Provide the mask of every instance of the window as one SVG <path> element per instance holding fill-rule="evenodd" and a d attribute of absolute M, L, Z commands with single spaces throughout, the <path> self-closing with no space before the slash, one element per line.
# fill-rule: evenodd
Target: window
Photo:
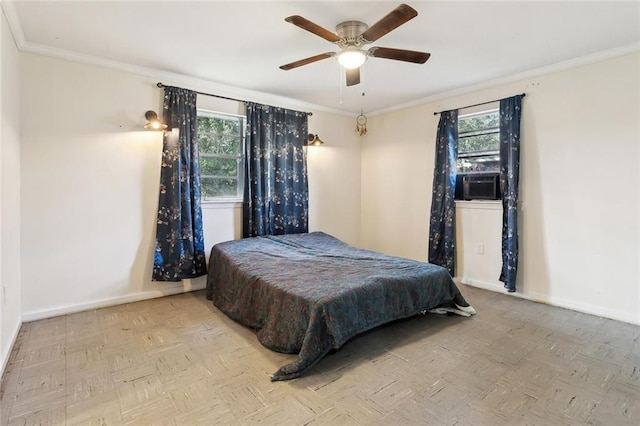
<path fill-rule="evenodd" d="M 475 113 L 460 115 L 458 121 L 458 150 L 457 173 L 490 172 L 492 173 L 499 172 L 499 109 L 493 109 Z"/>
<path fill-rule="evenodd" d="M 229 115 L 202 110 L 198 110 L 198 133 L 201 197 L 203 201 L 228 200 L 237 200 L 242 199 L 243 189 L 243 156 L 244 134 L 244 117 Z"/>

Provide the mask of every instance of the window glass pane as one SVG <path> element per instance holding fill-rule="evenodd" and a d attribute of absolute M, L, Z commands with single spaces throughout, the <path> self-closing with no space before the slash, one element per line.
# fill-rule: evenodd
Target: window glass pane
<path fill-rule="evenodd" d="M 458 125 L 458 152 L 457 171 L 460 173 L 471 172 L 499 172 L 499 111 L 494 109 L 459 117 Z"/>
<path fill-rule="evenodd" d="M 199 130 L 206 133 L 212 133 L 228 135 L 236 135 L 240 134 L 240 125 L 242 120 L 238 117 L 228 117 L 223 118 L 205 115 L 199 115 L 198 120 Z"/>
<path fill-rule="evenodd" d="M 198 133 L 199 151 L 205 153 L 224 155 L 237 155 L 240 151 L 241 138 L 238 135 L 234 136 L 210 135 Z"/>
<path fill-rule="evenodd" d="M 491 110 L 479 114 L 475 114 L 467 116 L 463 116 L 459 118 L 458 127 L 459 133 L 470 132 L 491 128 L 499 128 L 499 117 L 498 110 Z"/>
<path fill-rule="evenodd" d="M 214 133 L 220 135 L 239 135 L 240 131 L 240 119 L 235 117 L 224 118 L 216 117 L 206 117 L 201 117 L 207 121 L 207 125 L 203 127 L 203 131 Z"/>
<path fill-rule="evenodd" d="M 199 152 L 205 153 L 209 153 L 213 152 L 215 145 L 215 140 L 208 134 L 203 133 L 198 130 L 198 146 Z"/>
<path fill-rule="evenodd" d="M 459 136 L 458 145 L 458 154 L 488 151 L 499 151 L 499 133 L 490 133 L 488 134 L 464 137 Z"/>
<path fill-rule="evenodd" d="M 237 198 L 242 196 L 242 160 L 243 138 L 243 129 L 244 121 L 243 117 L 221 115 L 209 111 L 199 110 L 198 123 L 198 134 L 201 187 L 201 197 L 205 199 L 226 198 Z"/>
<path fill-rule="evenodd" d="M 239 135 L 219 135 L 217 139 L 216 148 L 211 152 L 216 154 L 225 155 L 237 155 L 240 151 L 240 139 Z"/>
<path fill-rule="evenodd" d="M 459 157 L 457 161 L 457 169 L 458 173 L 475 172 L 499 172 L 500 168 L 499 160 L 500 158 L 498 153 L 493 155 L 485 155 L 474 157 L 461 158 Z"/>
<path fill-rule="evenodd" d="M 223 125 L 223 129 L 222 133 L 226 135 L 236 135 L 236 136 L 240 134 L 240 121 L 241 120 L 238 119 L 234 120 L 224 120 Z"/>
<path fill-rule="evenodd" d="M 200 174 L 203 176 L 209 175 L 210 176 L 232 177 L 236 178 L 238 175 L 238 161 L 235 159 L 201 156 L 200 157 Z"/>
<path fill-rule="evenodd" d="M 238 197 L 238 182 L 236 179 L 226 178 L 221 178 L 201 177 L 201 197 L 205 198 L 226 197 Z"/>
<path fill-rule="evenodd" d="M 228 155 L 236 155 L 240 150 L 241 135 L 240 130 L 240 119 L 236 119 L 224 120 L 212 117 L 200 116 L 198 119 L 198 134 L 199 148 L 200 152 Z"/>

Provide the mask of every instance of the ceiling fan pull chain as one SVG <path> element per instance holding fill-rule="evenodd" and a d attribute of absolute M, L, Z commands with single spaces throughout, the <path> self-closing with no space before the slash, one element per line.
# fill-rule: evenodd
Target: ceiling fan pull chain
<path fill-rule="evenodd" d="M 342 105 L 343 103 L 343 88 L 341 83 L 344 75 L 346 75 L 346 70 L 343 70 L 342 67 L 338 67 L 338 77 L 339 97 L 339 104 Z"/>

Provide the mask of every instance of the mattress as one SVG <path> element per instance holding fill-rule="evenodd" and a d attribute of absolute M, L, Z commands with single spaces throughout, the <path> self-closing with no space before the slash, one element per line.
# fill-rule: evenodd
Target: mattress
<path fill-rule="evenodd" d="M 337 349 L 354 336 L 383 324 L 435 309 L 440 312 L 451 310 L 467 315 L 475 312 L 462 295 L 446 269 L 432 264 L 355 248 L 322 231 L 305 234 L 257 237 L 219 243 L 212 248 L 207 281 L 207 297 L 230 318 L 255 330 L 259 342 L 266 347 L 278 352 L 299 354 L 294 361 L 281 367 L 272 375 L 271 380 L 285 380 L 298 377 L 316 364 L 332 349 Z"/>

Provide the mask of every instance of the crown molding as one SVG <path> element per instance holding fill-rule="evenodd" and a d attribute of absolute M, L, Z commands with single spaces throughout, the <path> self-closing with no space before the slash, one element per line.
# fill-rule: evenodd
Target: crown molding
<path fill-rule="evenodd" d="M 528 79 L 537 78 L 542 76 L 575 68 L 630 54 L 636 52 L 640 52 L 640 42 L 638 42 L 607 50 L 538 68 L 506 76 L 480 83 L 449 91 L 444 92 L 376 111 L 369 113 L 369 116 L 374 116 L 396 111 L 464 95 L 474 92 Z"/>
<path fill-rule="evenodd" d="M 300 110 L 310 110 L 326 112 L 346 116 L 352 116 L 351 112 L 331 108 L 273 94 L 246 89 L 217 82 L 163 70 L 139 66 L 127 63 L 103 58 L 30 42 L 25 39 L 22 28 L 13 3 L 0 0 L 0 4 L 5 15 L 18 50 L 22 52 L 57 58 L 75 62 L 133 74 L 154 79 L 161 80 L 163 84 L 183 86 L 192 90 L 204 92 L 210 92 L 220 96 L 243 99 L 247 101 L 265 103 Z"/>
<path fill-rule="evenodd" d="M 351 113 L 305 102 L 294 99 L 268 93 L 255 91 L 225 84 L 218 82 L 185 75 L 168 71 L 135 65 L 127 63 L 79 53 L 29 42 L 25 41 L 18 49 L 23 52 L 58 58 L 75 62 L 133 74 L 160 80 L 163 84 L 181 86 L 195 91 L 208 92 L 225 97 L 240 99 L 251 102 L 257 102 L 300 110 L 306 110 L 321 111 L 335 114 L 351 116 Z"/>
<path fill-rule="evenodd" d="M 12 34 L 18 50 L 20 50 L 20 47 L 25 44 L 24 33 L 21 24 L 14 6 L 12 2 L 8 2 L 0 0 L 0 8 L 4 14 L 10 30 Z"/>

